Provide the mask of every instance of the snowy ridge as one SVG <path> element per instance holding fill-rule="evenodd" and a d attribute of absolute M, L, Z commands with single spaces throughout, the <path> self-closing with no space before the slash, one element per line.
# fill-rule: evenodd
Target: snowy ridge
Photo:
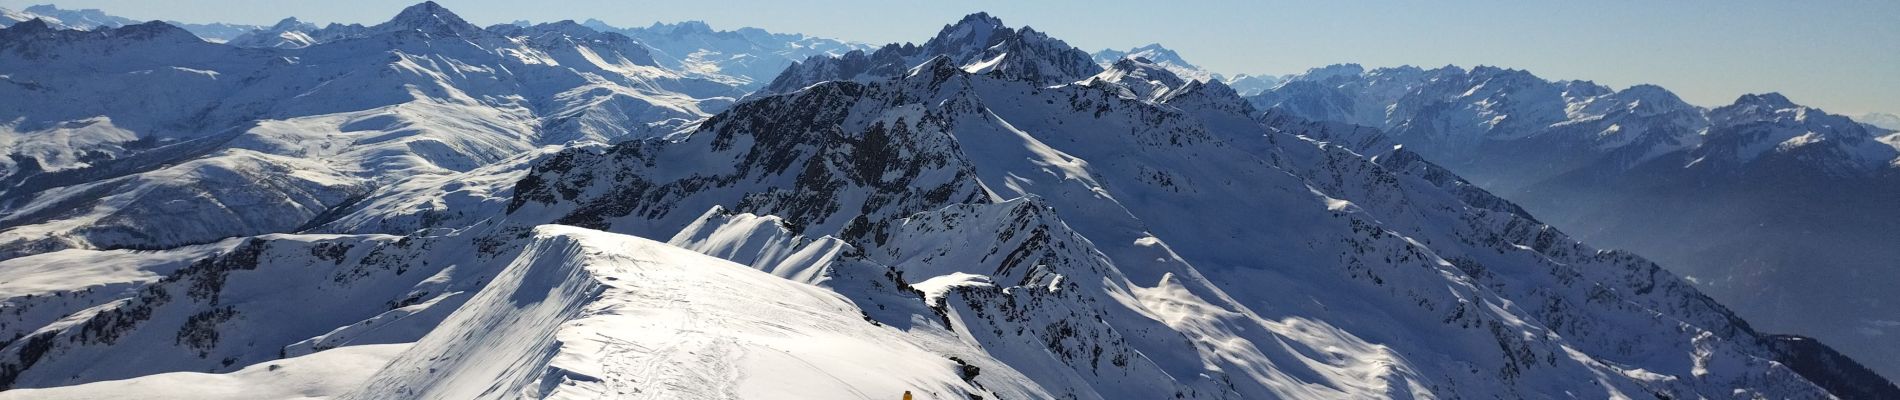
<path fill-rule="evenodd" d="M 898 321 L 906 328 L 867 322 L 854 304 L 830 291 L 764 274 L 734 263 L 643 239 L 571 227 L 541 226 L 521 256 L 441 328 L 398 357 L 362 390 L 344 398 L 586 398 L 655 396 L 669 398 L 872 398 L 907 390 L 930 396 L 959 396 L 980 391 L 1009 397 L 1045 397 L 1033 388 L 991 384 L 981 390 L 961 376 L 956 361 L 941 355 L 948 348 L 965 347 L 928 312 Z M 979 363 L 987 376 L 1010 376 L 1010 372 L 978 354 L 964 353 L 963 362 Z"/>
<path fill-rule="evenodd" d="M 976 73 L 994 73 L 1002 76 L 1045 84 L 1057 84 L 1078 81 L 1100 72 L 1103 68 L 1094 62 L 1089 54 L 1029 27 L 1009 28 L 1001 20 L 986 13 L 971 14 L 954 24 L 944 26 L 937 35 L 920 46 L 908 43 L 886 45 L 873 52 L 854 51 L 838 56 L 816 56 L 792 65 L 755 95 L 791 92 L 820 82 L 838 80 L 873 80 L 899 76 L 937 57 L 944 57 L 963 70 Z"/>

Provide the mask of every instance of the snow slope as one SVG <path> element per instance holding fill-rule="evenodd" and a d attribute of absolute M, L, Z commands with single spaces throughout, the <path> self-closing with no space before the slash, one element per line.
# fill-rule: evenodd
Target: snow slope
<path fill-rule="evenodd" d="M 879 399 L 909 390 L 926 397 L 961 397 L 980 390 L 961 376 L 956 362 L 940 354 L 949 349 L 969 350 L 954 333 L 941 328 L 929 312 L 902 322 L 907 328 L 869 321 L 852 302 L 826 289 L 775 277 L 734 263 L 645 239 L 578 228 L 548 225 L 535 228 L 529 246 L 494 281 L 439 328 L 396 359 L 364 387 L 345 398 L 696 398 Z M 1048 397 L 1029 388 L 991 384 L 989 392 L 1014 398 Z M 1006 376 L 990 361 L 984 373 Z"/>
<path fill-rule="evenodd" d="M 0 392 L 0 399 L 101 399 L 122 398 L 196 400 L 224 399 L 239 400 L 270 399 L 313 399 L 332 398 L 357 388 L 390 360 L 409 346 L 405 344 L 382 344 L 376 345 L 350 346 L 313 354 L 264 362 L 236 371 L 220 374 L 178 372 L 157 374 L 128 379 L 46 389 L 24 389 Z"/>

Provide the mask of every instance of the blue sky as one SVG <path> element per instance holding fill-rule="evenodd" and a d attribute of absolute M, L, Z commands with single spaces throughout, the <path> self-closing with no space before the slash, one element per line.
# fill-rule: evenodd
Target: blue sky
<path fill-rule="evenodd" d="M 1552 1 L 1034 1 L 836 1 L 819 3 L 783 1 L 437 0 L 477 24 L 595 18 L 617 25 L 644 25 L 657 21 L 703 20 L 718 28 L 751 26 L 873 43 L 925 40 L 944 24 L 973 11 L 988 11 L 1012 25 L 1029 25 L 1090 51 L 1159 42 L 1180 52 L 1185 59 L 1221 73 L 1291 73 L 1330 63 L 1355 62 L 1371 67 L 1401 65 L 1495 65 L 1524 69 L 1550 79 L 1585 79 L 1620 88 L 1639 83 L 1657 83 L 1702 106 L 1724 105 L 1743 93 L 1779 91 L 1796 101 L 1846 115 L 1876 111 L 1900 114 L 1900 0 Z M 316 22 L 379 22 L 413 1 L 335 0 L 289 2 L 245 0 L 0 0 L 0 7 L 17 9 L 46 1 L 65 8 L 99 8 L 128 18 L 266 24 L 289 15 Z"/>

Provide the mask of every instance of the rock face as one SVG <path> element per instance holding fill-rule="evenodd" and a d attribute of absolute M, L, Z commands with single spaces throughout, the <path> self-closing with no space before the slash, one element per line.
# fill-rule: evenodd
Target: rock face
<path fill-rule="evenodd" d="M 372 374 L 335 374 L 355 381 L 281 395 L 356 398 L 885 398 L 909 391 L 928 398 L 1226 399 L 1239 398 L 1657 398 L 1882 396 L 1891 385 L 1816 343 L 1763 334 L 1682 279 L 1639 256 L 1589 247 L 1373 129 L 1258 109 L 1224 83 L 1185 79 L 1138 59 L 1102 71 L 1078 50 L 978 13 L 948 28 L 928 45 L 865 72 L 753 96 L 670 134 L 550 145 L 435 173 L 364 177 L 379 184 L 285 233 L 253 235 L 156 250 L 65 249 L 0 261 L 0 351 L 0 384 L 26 396 L 77 396 L 114 390 L 120 378 L 146 383 L 203 371 L 241 383 L 282 361 L 286 383 L 323 373 L 304 369 L 324 353 L 410 343 Z M 620 35 L 586 36 L 578 24 L 506 25 L 472 32 L 435 4 L 423 4 L 368 37 L 260 54 L 296 54 L 311 64 L 331 46 L 381 39 L 466 43 L 502 38 L 575 69 L 563 49 L 617 50 L 615 69 L 646 65 Z M 342 110 L 331 124 L 488 137 L 453 115 L 494 108 L 504 92 L 539 89 L 473 74 L 410 89 L 460 100 L 399 102 L 401 119 Z M 300 126 L 265 120 L 227 142 L 266 156 L 291 147 Z M 601 116 L 554 130 L 542 119 L 525 133 L 572 132 L 631 123 Z M 980 69 L 959 58 L 978 49 L 1012 49 Z M 799 66 L 844 65 L 859 55 L 806 62 Z M 415 152 L 415 158 L 445 164 L 436 152 Z M 544 103 L 516 105 L 536 117 Z M 408 59 L 412 69 L 444 56 Z"/>
<path fill-rule="evenodd" d="M 1775 93 L 1742 96 L 1732 104 L 1709 109 L 1689 105 L 1660 87 L 1643 84 L 1618 91 L 1588 82 L 1542 80 L 1527 72 L 1489 67 L 1424 69 L 1408 67 L 1371 70 L 1348 65 L 1316 69 L 1252 100 L 1257 105 L 1288 116 L 1361 125 L 1386 131 L 1390 139 L 1521 205 L 1544 220 L 1578 233 L 1586 242 L 1630 250 L 1658 260 L 1690 278 L 1766 330 L 1797 333 L 1827 340 L 1889 375 L 1900 374 L 1900 345 L 1889 332 L 1900 313 L 1883 305 L 1899 300 L 1881 283 L 1900 279 L 1900 250 L 1888 244 L 1900 241 L 1900 210 L 1887 204 L 1900 196 L 1900 141 L 1884 130 L 1798 104 Z"/>

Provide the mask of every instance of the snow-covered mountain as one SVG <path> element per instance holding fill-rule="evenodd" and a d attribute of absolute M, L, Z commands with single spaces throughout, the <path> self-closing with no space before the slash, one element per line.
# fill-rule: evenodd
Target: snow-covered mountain
<path fill-rule="evenodd" d="M 1900 300 L 1879 282 L 1900 281 L 1900 249 L 1900 209 L 1890 205 L 1900 194 L 1900 140 L 1844 117 L 1799 105 L 1778 94 L 1747 95 L 1726 106 L 1707 109 L 1688 104 L 1663 88 L 1645 84 L 1618 90 L 1584 81 L 1548 81 L 1524 71 L 1491 67 L 1426 69 L 1407 67 L 1366 70 L 1354 64 L 1316 69 L 1252 100 L 1261 107 L 1304 118 L 1357 124 L 1387 130 L 1390 139 L 1525 207 L 1540 218 L 1579 233 L 1588 242 L 1631 250 L 1656 259 L 1693 279 L 1762 328 L 1823 338 L 1891 376 L 1900 374 L 1900 343 L 1886 333 L 1900 314 L 1886 305 Z"/>
<path fill-rule="evenodd" d="M 332 23 L 322 27 L 290 17 L 268 27 L 264 27 L 244 33 L 232 39 L 226 43 L 240 47 L 294 49 L 307 47 L 320 43 L 360 37 L 365 35 L 369 28 L 359 24 L 344 24 Z"/>
<path fill-rule="evenodd" d="M 31 6 L 23 10 L 17 11 L 0 8 L 0 27 L 7 27 L 17 23 L 39 18 L 49 25 L 62 29 L 93 30 L 104 28 L 115 28 L 142 23 L 137 20 L 111 15 L 97 9 L 81 9 L 77 10 L 61 9 L 49 4 Z M 196 24 L 175 21 L 164 21 L 182 28 L 205 40 L 217 42 L 227 41 L 261 27 L 253 25 L 222 23 Z"/>
<path fill-rule="evenodd" d="M 0 121 L 0 145 L 7 155 L 0 195 L 0 253 L 8 257 L 74 248 L 165 248 L 238 236 L 295 230 L 402 178 L 461 173 L 565 142 L 667 135 L 723 108 L 743 93 L 735 87 L 691 77 L 656 65 L 646 47 L 620 34 L 594 32 L 570 22 L 488 32 L 431 3 L 422 3 L 351 38 L 295 49 L 250 49 L 205 42 L 172 25 L 156 22 L 92 31 L 58 30 L 31 20 L 0 31 Z"/>
<path fill-rule="evenodd" d="M 1237 74 L 1222 80 L 1241 95 L 1249 97 L 1255 96 L 1277 87 L 1284 82 L 1286 78 L 1279 75 L 1257 74 Z"/>
<path fill-rule="evenodd" d="M 156 250 L 69 249 L 0 261 L 0 377 L 4 397 L 51 398 L 120 393 L 167 381 L 215 379 L 248 389 L 269 378 L 286 383 L 250 397 L 337 396 L 348 398 L 894 398 L 908 390 L 924 398 L 1686 398 L 1878 398 L 1900 389 L 1811 340 L 1763 334 L 1680 278 L 1633 254 L 1590 248 L 1367 128 L 1259 111 L 1223 83 L 1182 79 L 1157 65 L 1132 62 L 1059 80 L 1018 68 L 1067 64 L 1079 52 L 1004 42 L 1009 68 L 974 69 L 948 52 L 898 66 L 897 75 L 819 82 L 742 101 L 672 136 L 548 146 L 470 168 L 392 178 L 290 231 Z M 490 39 L 612 48 L 614 37 L 577 40 L 568 24 L 471 31 L 431 4 L 405 10 L 400 30 L 296 50 L 243 50 L 311 59 L 328 47 L 398 36 L 442 46 Z M 412 129 L 470 126 L 442 117 L 472 110 L 406 105 L 407 120 L 369 116 Z M 267 119 L 242 132 L 303 131 L 285 123 Z M 473 55 L 446 51 L 430 57 L 472 66 Z M 485 85 L 449 85 L 479 100 Z M 989 33 L 1035 36 L 998 24 Z"/>
<path fill-rule="evenodd" d="M 867 45 L 793 33 L 775 33 L 756 28 L 745 27 L 734 30 L 715 30 L 704 22 L 692 21 L 669 24 L 656 23 L 646 27 L 619 28 L 591 18 L 582 25 L 601 31 L 621 33 L 653 48 L 656 60 L 663 66 L 701 78 L 722 82 L 750 91 L 762 88 L 787 67 L 797 61 L 820 56 L 838 56 L 851 51 L 870 50 Z"/>
<path fill-rule="evenodd" d="M 1185 60 L 1176 52 L 1157 43 L 1153 43 L 1124 51 L 1109 49 L 1105 49 L 1092 54 L 1093 59 L 1105 68 L 1125 58 L 1138 58 L 1147 60 L 1164 68 L 1178 76 L 1188 79 L 1205 81 L 1210 80 L 1226 80 L 1221 75 L 1204 69 Z"/>
<path fill-rule="evenodd" d="M 1238 74 L 1229 76 L 1209 71 L 1199 66 L 1189 63 L 1173 50 L 1156 43 L 1125 50 L 1105 49 L 1092 54 L 1093 59 L 1105 68 L 1109 68 L 1121 59 L 1130 58 L 1138 58 L 1157 65 L 1182 78 L 1201 81 L 1220 80 L 1243 96 L 1254 96 L 1276 87 L 1285 79 L 1277 75 L 1253 74 Z"/>
<path fill-rule="evenodd" d="M 137 24 L 142 21 L 107 14 L 100 9 L 81 9 L 75 10 L 61 9 L 49 4 L 31 6 L 17 11 L 0 8 L 0 27 L 8 26 L 34 19 L 40 19 L 49 24 L 66 29 L 93 30 L 104 28 L 115 28 Z"/>
<path fill-rule="evenodd" d="M 852 51 L 840 56 L 816 56 L 791 65 L 755 95 L 789 93 L 823 81 L 854 80 L 879 80 L 903 75 L 913 68 L 937 57 L 944 57 L 969 72 L 995 74 L 999 76 L 1051 85 L 1075 82 L 1099 73 L 1104 68 L 1094 62 L 1089 54 L 1029 27 L 1013 28 L 1004 25 L 1001 19 L 985 13 L 976 13 L 943 27 L 937 35 L 920 46 L 910 43 L 886 45 L 872 52 Z"/>
<path fill-rule="evenodd" d="M 554 24 L 568 27 L 576 35 L 583 35 L 575 26 L 594 31 L 619 34 L 648 47 L 648 54 L 655 65 L 693 78 L 706 80 L 737 88 L 743 92 L 758 90 L 794 61 L 816 56 L 833 56 L 868 47 L 862 44 L 796 34 L 776 33 L 749 27 L 729 31 L 715 30 L 703 22 L 693 21 L 671 24 L 656 23 L 648 27 L 619 28 L 598 20 L 589 19 L 582 23 L 563 21 Z M 321 43 L 363 36 L 372 29 L 361 25 L 330 24 L 322 27 L 292 18 L 287 18 L 269 27 L 265 27 L 233 39 L 230 43 L 242 47 L 277 48 L 300 48 Z M 491 26 L 489 30 L 507 30 L 511 27 L 523 28 L 535 25 L 526 21 L 517 21 L 513 23 Z"/>

